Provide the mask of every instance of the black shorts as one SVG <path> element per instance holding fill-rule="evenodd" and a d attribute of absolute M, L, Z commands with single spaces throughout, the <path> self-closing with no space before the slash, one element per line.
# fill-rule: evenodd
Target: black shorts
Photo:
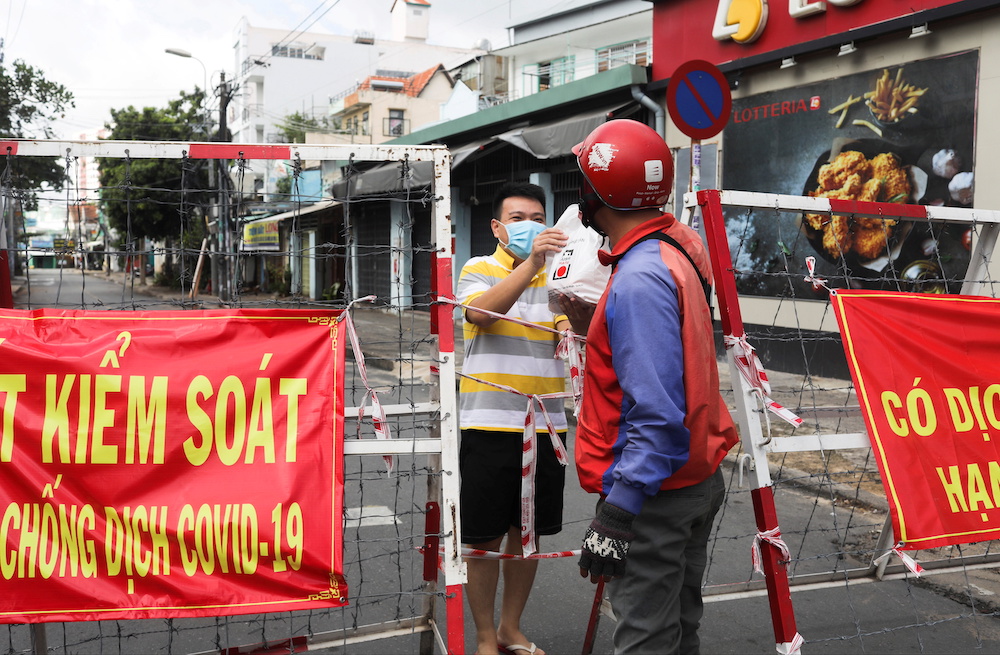
<path fill-rule="evenodd" d="M 506 534 L 511 526 L 520 527 L 520 507 L 522 432 L 500 432 L 469 429 L 461 431 L 460 455 L 461 489 L 460 495 L 462 532 L 461 538 L 462 544 L 478 544 L 491 541 Z M 565 467 L 558 462 L 548 433 L 538 433 L 535 481 L 535 534 L 540 535 L 551 535 L 561 532 Z M 560 437 L 565 445 L 566 433 L 561 432 Z"/>

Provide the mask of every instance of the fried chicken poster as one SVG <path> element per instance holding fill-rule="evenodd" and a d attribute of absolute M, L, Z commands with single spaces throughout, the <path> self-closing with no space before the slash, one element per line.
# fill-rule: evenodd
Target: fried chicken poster
<path fill-rule="evenodd" d="M 232 310 L 140 312 L 42 310 L 0 310 L 0 578 L 0 622 L 18 622 L 189 617 L 327 608 L 346 604 L 341 542 L 344 337 L 336 312 L 305 310 Z"/>
<path fill-rule="evenodd" d="M 1000 300 L 982 297 L 843 290 L 831 297 L 861 408 L 889 502 L 896 539 L 911 550 L 1000 539 L 1000 373 L 996 365 L 1000 351 Z"/>
<path fill-rule="evenodd" d="M 734 99 L 732 116 L 724 133 L 722 188 L 727 189 L 855 201 L 973 207 L 975 183 L 974 144 L 979 53 L 972 51 L 950 56 L 904 63 L 802 86 Z M 786 296 L 791 285 L 797 298 L 825 298 L 826 291 L 804 282 L 806 257 L 816 257 L 816 273 L 833 288 L 904 289 L 928 293 L 957 293 L 970 258 L 971 226 L 922 221 L 760 210 L 749 211 L 727 211 L 726 222 L 733 246 L 739 293 L 747 295 Z"/>

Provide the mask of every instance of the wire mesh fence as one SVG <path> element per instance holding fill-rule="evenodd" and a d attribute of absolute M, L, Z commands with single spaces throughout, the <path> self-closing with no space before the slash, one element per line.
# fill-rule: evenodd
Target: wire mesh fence
<path fill-rule="evenodd" d="M 728 459 L 730 489 L 718 524 L 706 589 L 709 602 L 767 597 L 779 653 L 802 644 L 802 650 L 832 652 L 936 652 L 943 644 L 930 636 L 945 623 L 955 650 L 987 649 L 998 642 L 997 567 L 1000 557 L 996 540 L 908 552 L 924 569 L 919 577 L 898 550 L 881 473 L 871 446 L 861 406 L 829 299 L 839 288 L 931 293 L 959 293 L 995 296 L 997 286 L 989 271 L 997 220 L 996 212 L 882 205 L 824 208 L 820 199 L 722 191 L 687 196 L 688 220 L 703 224 L 715 267 L 721 338 L 725 339 L 736 416 L 740 419 L 741 445 Z M 760 547 L 760 572 L 744 560 L 736 571 L 723 557 L 730 541 Z M 861 235 L 882 241 L 877 257 L 863 257 L 850 247 L 850 238 Z M 781 256 L 762 261 L 753 254 L 761 238 L 776 238 Z M 829 237 L 833 220 L 848 228 L 839 239 Z M 898 343 L 900 349 L 914 348 L 916 344 Z"/>
<path fill-rule="evenodd" d="M 350 604 L 297 612 L 208 616 L 84 621 L 4 625 L 6 652 L 295 652 L 335 647 L 346 652 L 384 652 L 385 639 L 397 640 L 401 652 L 445 649 L 449 588 L 461 584 L 463 572 L 454 541 L 443 537 L 456 534 L 457 456 L 452 308 L 437 309 L 434 298 L 451 293 L 448 155 L 444 148 L 311 147 L 125 142 L 4 142 L 2 250 L 16 310 L 196 311 L 204 309 L 343 310 L 357 338 L 344 371 L 343 563 Z M 65 188 L 34 193 L 20 185 L 33 159 L 56 161 L 66 169 Z M 275 161 L 283 162 L 290 174 L 270 198 L 253 187 L 251 178 Z M 5 558 L 23 551 L 9 523 L 5 525 Z M 210 353 L 205 367 L 226 370 L 227 352 Z M 269 484 L 264 473 L 246 476 L 246 487 Z M 461 605 L 450 627 L 461 635 Z M 100 186 L 88 186 L 85 180 L 94 180 L 98 160 Z M 38 225 L 47 214 L 51 226 Z"/>

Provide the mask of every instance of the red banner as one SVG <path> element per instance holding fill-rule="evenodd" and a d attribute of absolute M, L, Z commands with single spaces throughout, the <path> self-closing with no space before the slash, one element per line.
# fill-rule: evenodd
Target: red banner
<path fill-rule="evenodd" d="M 887 494 L 896 537 L 908 550 L 1000 539 L 1000 374 L 997 367 L 1000 332 L 1000 300 L 980 297 L 861 291 L 839 291 L 831 297 L 855 386 Z"/>
<path fill-rule="evenodd" d="M 344 329 L 337 312 L 302 310 L 223 310 L 198 312 L 0 311 L 0 622 L 167 618 L 300 610 L 345 605 L 347 594 L 342 562 Z"/>

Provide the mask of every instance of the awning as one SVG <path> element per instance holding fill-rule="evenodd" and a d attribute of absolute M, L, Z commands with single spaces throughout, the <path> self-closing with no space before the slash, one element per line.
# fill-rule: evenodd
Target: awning
<path fill-rule="evenodd" d="M 365 171 L 337 180 L 333 185 L 333 195 L 342 199 L 355 196 L 400 192 L 429 186 L 433 180 L 434 162 L 412 162 L 407 165 L 405 178 L 402 162 L 388 162 Z"/>
<path fill-rule="evenodd" d="M 341 203 L 335 200 L 328 200 L 304 206 L 298 209 L 277 214 L 258 218 L 243 222 L 244 225 L 256 223 L 264 221 L 279 221 L 297 216 L 303 216 L 335 207 Z"/>
<path fill-rule="evenodd" d="M 482 139 L 450 149 L 452 160 L 452 168 L 455 168 L 475 155 L 485 152 L 489 145 L 497 142 L 497 136 L 486 139 Z"/>
<path fill-rule="evenodd" d="M 617 117 L 622 117 L 631 112 L 620 112 L 627 106 L 621 103 L 562 119 L 515 129 L 498 135 L 494 138 L 502 140 L 526 151 L 539 159 L 547 159 L 571 154 L 573 147 L 583 141 L 593 129 L 607 121 L 609 113 Z"/>

